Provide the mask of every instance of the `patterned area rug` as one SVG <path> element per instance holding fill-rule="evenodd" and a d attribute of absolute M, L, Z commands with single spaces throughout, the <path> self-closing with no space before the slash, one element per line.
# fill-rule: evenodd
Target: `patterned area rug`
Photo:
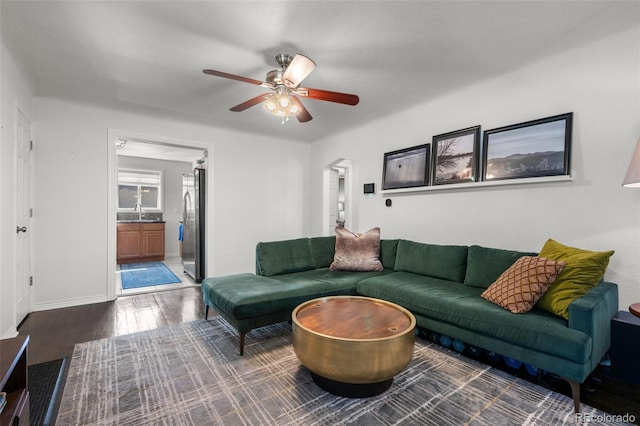
<path fill-rule="evenodd" d="M 139 288 L 172 283 L 179 283 L 182 281 L 163 263 L 158 261 L 156 262 L 151 262 L 124 264 L 120 265 L 120 271 L 123 289 Z"/>
<path fill-rule="evenodd" d="M 417 338 L 414 357 L 408 369 L 396 377 L 390 389 L 381 395 L 363 399 L 342 398 L 325 392 L 315 385 L 308 370 L 300 365 L 292 349 L 290 325 L 283 323 L 248 332 L 244 357 L 238 356 L 238 335 L 224 320 L 215 317 L 209 321 L 201 320 L 149 331 L 83 343 L 75 347 L 57 419 L 59 425 L 97 424 L 104 425 L 330 425 L 345 424 L 368 425 L 414 424 L 427 425 L 457 425 L 466 424 L 494 426 L 498 424 L 545 425 L 582 424 L 574 415 L 572 399 Z M 604 413 L 583 404 L 582 413 L 599 424 L 615 424 Z"/>

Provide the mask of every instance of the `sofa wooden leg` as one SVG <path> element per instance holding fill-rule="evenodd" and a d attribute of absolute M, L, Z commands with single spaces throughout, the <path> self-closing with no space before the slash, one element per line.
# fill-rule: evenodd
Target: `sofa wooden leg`
<path fill-rule="evenodd" d="M 244 349 L 244 345 L 246 332 L 240 332 L 239 337 L 239 351 L 241 356 L 243 356 Z"/>
<path fill-rule="evenodd" d="M 580 383 L 574 380 L 569 379 L 562 377 L 564 380 L 568 382 L 571 388 L 571 391 L 574 403 L 574 407 L 575 413 L 579 413 L 580 411 Z"/>
<path fill-rule="evenodd" d="M 205 306 L 205 310 L 204 319 L 206 320 L 208 319 L 209 307 L 209 305 L 207 305 Z"/>

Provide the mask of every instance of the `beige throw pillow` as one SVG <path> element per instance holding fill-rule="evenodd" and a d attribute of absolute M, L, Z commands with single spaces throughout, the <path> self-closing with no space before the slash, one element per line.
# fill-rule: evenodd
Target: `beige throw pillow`
<path fill-rule="evenodd" d="M 548 289 L 565 266 L 565 262 L 540 257 L 524 256 L 519 259 L 482 293 L 481 297 L 515 313 L 525 313 L 532 309 Z"/>
<path fill-rule="evenodd" d="M 362 234 L 356 234 L 340 226 L 336 227 L 336 242 L 334 260 L 330 266 L 330 270 L 335 271 L 382 271 L 384 268 L 379 259 L 380 253 L 380 228 L 374 228 Z"/>

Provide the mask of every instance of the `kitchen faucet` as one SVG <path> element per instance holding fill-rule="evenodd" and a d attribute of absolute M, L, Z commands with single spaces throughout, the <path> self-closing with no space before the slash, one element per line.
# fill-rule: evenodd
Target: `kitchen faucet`
<path fill-rule="evenodd" d="M 139 220 L 142 220 L 142 206 L 140 202 L 139 201 L 136 201 L 135 205 L 134 203 L 134 211 L 138 211 L 139 213 Z"/>

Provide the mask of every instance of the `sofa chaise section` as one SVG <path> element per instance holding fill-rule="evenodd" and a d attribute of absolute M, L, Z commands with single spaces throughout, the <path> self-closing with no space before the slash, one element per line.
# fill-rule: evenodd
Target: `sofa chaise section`
<path fill-rule="evenodd" d="M 244 350 L 244 341 L 246 333 L 253 329 L 280 322 L 291 320 L 291 314 L 294 308 L 303 302 L 315 298 L 338 295 L 346 295 L 355 294 L 355 285 L 347 280 L 334 282 L 316 280 L 307 277 L 303 277 L 279 279 L 246 273 L 234 275 L 208 278 L 203 281 L 202 286 L 205 305 L 205 320 L 208 316 L 209 307 L 213 307 L 216 312 L 238 330 L 240 339 L 239 346 L 241 356 Z"/>
<path fill-rule="evenodd" d="M 393 272 L 390 268 L 380 272 L 330 271 L 328 267 L 333 257 L 332 247 L 335 243 L 335 237 L 322 237 L 311 239 L 307 238 L 264 243 L 258 243 L 256 250 L 256 274 L 248 273 L 206 278 L 202 283 L 203 298 L 205 306 L 205 320 L 211 307 L 239 332 L 239 352 L 243 355 L 245 336 L 250 330 L 279 322 L 290 321 L 293 309 L 303 302 L 316 298 L 339 295 L 355 295 L 357 284 L 360 280 Z"/>

